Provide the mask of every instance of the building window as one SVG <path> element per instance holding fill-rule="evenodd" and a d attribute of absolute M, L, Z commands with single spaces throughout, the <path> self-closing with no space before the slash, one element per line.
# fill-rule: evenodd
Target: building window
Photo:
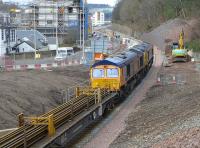
<path fill-rule="evenodd" d="M 13 43 L 15 40 L 15 30 L 13 30 Z"/>
<path fill-rule="evenodd" d="M 2 40 L 4 40 L 4 29 L 2 29 L 2 35 L 1 33 L 2 37 L 1 35 Z"/>
<path fill-rule="evenodd" d="M 72 7 L 68 7 L 68 13 L 73 13 L 73 8 Z"/>
<path fill-rule="evenodd" d="M 13 35 L 14 33 L 13 38 L 14 42 L 16 39 L 16 34 L 15 29 Z"/>
<path fill-rule="evenodd" d="M 127 77 L 130 77 L 130 65 L 129 63 L 126 67 L 127 73 Z"/>
<path fill-rule="evenodd" d="M 47 24 L 53 24 L 53 21 L 51 20 L 47 20 Z"/>
<path fill-rule="evenodd" d="M 10 30 L 10 32 L 9 36 L 11 43 L 13 38 L 12 30 Z"/>
<path fill-rule="evenodd" d="M 11 30 L 10 33 L 10 41 L 13 42 L 15 41 L 15 30 Z"/>

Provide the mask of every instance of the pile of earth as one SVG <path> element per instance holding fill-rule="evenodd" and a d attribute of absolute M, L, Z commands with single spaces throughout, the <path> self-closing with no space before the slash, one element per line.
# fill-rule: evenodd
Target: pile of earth
<path fill-rule="evenodd" d="M 8 72 L 4 72 L 0 73 L 0 84 L 1 82 L 0 89 L 0 129 L 11 128 L 17 127 L 17 115 L 20 113 L 24 113 L 25 116 L 36 116 L 48 111 L 53 108 L 59 105 L 63 102 L 66 97 L 66 93 L 67 89 L 77 85 L 84 82 L 88 80 L 89 74 L 89 68 L 82 66 L 71 66 L 61 69 L 54 69 L 46 71 L 24 71 Z"/>
<path fill-rule="evenodd" d="M 141 40 L 144 40 L 151 43 L 155 45 L 160 49 L 165 49 L 165 47 L 167 44 L 171 44 L 173 42 L 177 42 L 179 38 L 179 34 L 183 29 L 185 38 L 184 36 L 185 41 L 189 41 L 200 37 L 200 21 L 197 19 L 188 20 L 184 20 L 179 18 L 175 18 L 177 19 L 170 20 L 156 28 L 151 32 L 149 33 L 145 33 L 141 36 Z"/>

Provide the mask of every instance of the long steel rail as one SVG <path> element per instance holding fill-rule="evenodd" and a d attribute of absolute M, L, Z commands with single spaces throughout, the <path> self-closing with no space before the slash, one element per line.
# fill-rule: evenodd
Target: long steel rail
<path fill-rule="evenodd" d="M 97 90 L 89 89 L 82 89 L 84 90 L 80 92 L 79 96 L 73 98 L 69 101 L 61 105 L 45 114 L 40 116 L 41 117 L 48 117 L 48 116 L 53 114 L 55 127 L 57 129 L 62 125 L 68 122 L 75 117 L 87 109 L 88 109 L 98 103 L 101 100 L 96 100 L 98 99 L 97 94 Z M 31 125 L 27 125 L 19 128 L 16 130 L 2 137 L 0 137 L 0 148 L 10 148 L 14 147 L 17 148 L 24 147 L 25 142 L 26 144 L 27 148 L 43 138 L 47 136 L 48 132 L 47 127 L 47 125 L 39 125 L 35 126 Z M 100 95 L 102 100 L 109 96 L 110 92 L 106 90 L 99 90 Z"/>

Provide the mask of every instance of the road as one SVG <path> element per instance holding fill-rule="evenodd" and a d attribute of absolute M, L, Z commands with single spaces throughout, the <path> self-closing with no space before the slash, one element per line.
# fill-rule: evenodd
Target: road
<path fill-rule="evenodd" d="M 16 60 L 15 63 L 17 65 L 22 65 L 27 64 L 27 65 L 31 64 L 29 65 L 34 64 L 50 64 L 55 62 L 54 57 L 49 57 L 51 58 L 35 59 L 37 60 L 33 59 L 26 59 Z M 80 60 L 82 55 L 82 52 L 78 52 L 73 55 L 67 57 L 68 62 L 69 61 Z"/>

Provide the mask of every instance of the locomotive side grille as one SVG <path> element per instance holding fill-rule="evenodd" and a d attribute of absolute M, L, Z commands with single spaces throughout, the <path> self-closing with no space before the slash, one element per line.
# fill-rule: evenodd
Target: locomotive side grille
<path fill-rule="evenodd" d="M 97 79 L 93 80 L 92 84 L 92 88 L 103 88 L 108 89 L 112 91 L 118 91 L 120 88 L 120 84 L 119 80 L 115 79 Z"/>

